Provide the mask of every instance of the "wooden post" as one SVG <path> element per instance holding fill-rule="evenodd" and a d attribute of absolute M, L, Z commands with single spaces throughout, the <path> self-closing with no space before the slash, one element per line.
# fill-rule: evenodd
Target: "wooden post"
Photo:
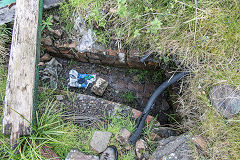
<path fill-rule="evenodd" d="M 41 31 L 40 26 L 42 18 L 42 0 L 16 0 L 16 9 L 14 23 L 10 56 L 8 71 L 7 84 L 6 89 L 3 118 L 2 129 L 3 134 L 11 135 L 10 137 L 10 141 L 12 148 L 16 148 L 17 140 L 21 135 L 29 135 L 31 130 L 31 126 L 34 118 L 34 108 L 36 100 L 36 93 L 38 74 L 37 64 L 39 59 L 40 49 L 40 41 Z"/>

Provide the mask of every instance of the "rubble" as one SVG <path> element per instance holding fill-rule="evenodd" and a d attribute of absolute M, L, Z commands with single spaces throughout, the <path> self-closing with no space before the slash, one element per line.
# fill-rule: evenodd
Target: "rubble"
<path fill-rule="evenodd" d="M 105 80 L 101 78 L 98 78 L 95 83 L 91 89 L 91 91 L 97 95 L 102 96 L 108 85 L 108 82 Z"/>
<path fill-rule="evenodd" d="M 96 153 L 100 153 L 104 151 L 107 147 L 110 140 L 110 138 L 112 135 L 113 134 L 109 132 L 95 131 L 95 132 L 90 143 L 91 148 L 92 150 L 98 152 Z"/>
<path fill-rule="evenodd" d="M 83 153 L 76 149 L 71 149 L 66 158 L 64 159 L 67 160 L 99 160 L 99 157 L 97 156 L 91 155 L 87 155 Z"/>

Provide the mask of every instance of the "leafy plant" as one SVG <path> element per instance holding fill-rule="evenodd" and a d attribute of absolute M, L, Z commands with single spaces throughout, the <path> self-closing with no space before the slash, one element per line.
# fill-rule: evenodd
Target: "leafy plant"
<path fill-rule="evenodd" d="M 42 29 L 41 27 L 42 32 L 46 27 L 50 32 L 52 30 L 51 26 L 53 25 L 52 22 L 53 17 L 51 14 L 49 17 L 48 16 L 46 20 L 41 20 L 43 21 L 42 24 Z"/>
<path fill-rule="evenodd" d="M 132 102 L 133 102 L 136 97 L 134 96 L 133 92 L 127 92 L 129 93 L 125 93 L 121 96 L 127 100 L 127 102 L 131 103 Z"/>

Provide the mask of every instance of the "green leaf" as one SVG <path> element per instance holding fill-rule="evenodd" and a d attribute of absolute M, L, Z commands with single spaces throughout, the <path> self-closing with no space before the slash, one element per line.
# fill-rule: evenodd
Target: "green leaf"
<path fill-rule="evenodd" d="M 134 31 L 134 38 L 139 37 L 141 35 L 138 29 Z"/>

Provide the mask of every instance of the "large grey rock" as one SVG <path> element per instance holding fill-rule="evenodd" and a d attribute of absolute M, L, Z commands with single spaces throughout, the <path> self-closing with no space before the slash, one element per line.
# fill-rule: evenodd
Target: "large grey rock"
<path fill-rule="evenodd" d="M 91 149 L 97 152 L 97 153 L 101 153 L 102 152 L 107 148 L 110 138 L 112 135 L 113 134 L 109 132 L 95 131 L 95 132 L 90 143 Z"/>
<path fill-rule="evenodd" d="M 43 8 L 46 9 L 51 9 L 51 8 L 59 6 L 61 2 L 64 2 L 66 0 L 43 0 Z"/>
<path fill-rule="evenodd" d="M 91 155 L 86 155 L 82 153 L 76 149 L 72 149 L 68 154 L 65 160 L 99 160 L 99 157 Z"/>
<path fill-rule="evenodd" d="M 230 86 L 226 85 L 218 85 L 220 86 L 216 86 L 211 89 L 209 94 L 211 102 L 214 108 L 226 118 L 229 118 L 236 114 L 238 114 L 240 111 L 240 93 L 234 88 Z"/>
<path fill-rule="evenodd" d="M 10 22 L 14 20 L 15 10 L 15 5 L 10 8 L 7 7 L 9 6 L 6 6 L 2 8 L 0 8 L 0 25 Z"/>
<path fill-rule="evenodd" d="M 182 134 L 184 135 L 177 136 L 175 137 L 173 136 L 166 139 L 164 139 L 159 142 L 159 146 L 157 148 L 153 153 L 150 159 L 153 160 L 160 160 L 158 159 L 167 160 L 191 160 L 193 159 L 191 155 L 192 153 L 189 143 L 190 139 L 190 136 L 188 135 Z"/>
<path fill-rule="evenodd" d="M 0 25 L 7 23 L 8 23 L 14 20 L 15 13 L 15 9 L 16 5 L 13 4 L 11 7 L 6 6 L 1 8 L 0 9 Z M 43 0 L 43 8 L 46 9 L 51 9 L 51 8 L 59 6 L 60 3 L 66 1 L 64 0 Z"/>

